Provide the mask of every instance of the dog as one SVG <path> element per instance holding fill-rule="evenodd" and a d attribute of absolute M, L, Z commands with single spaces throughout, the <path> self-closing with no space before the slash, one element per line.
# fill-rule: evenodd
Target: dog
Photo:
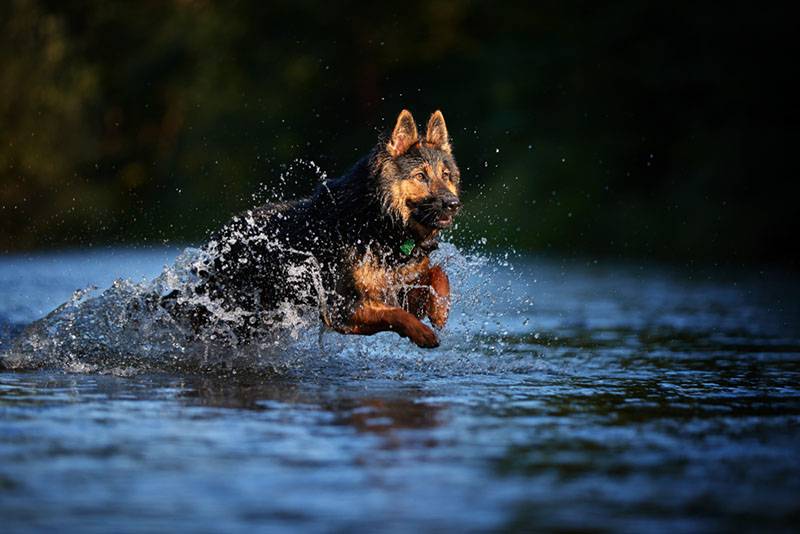
<path fill-rule="evenodd" d="M 233 314 L 246 329 L 287 306 L 310 305 L 317 308 L 325 326 L 343 334 L 368 335 L 386 331 L 394 332 L 425 349 L 439 346 L 437 334 L 423 319 L 439 330 L 445 326 L 450 308 L 450 283 L 441 265 L 433 265 L 428 255 L 437 248 L 440 231 L 450 227 L 460 208 L 460 173 L 453 156 L 447 127 L 441 110 L 432 114 L 422 137 L 409 110 L 401 111 L 388 139 L 384 138 L 343 176 L 322 183 L 309 197 L 285 203 L 264 205 L 235 217 L 212 237 L 204 248 L 208 260 L 194 270 L 199 282 L 192 288 L 196 295 L 227 314 Z M 201 307 L 192 310 L 195 321 L 208 319 L 208 310 Z M 174 294 L 163 299 L 163 306 L 173 311 L 178 308 Z"/>

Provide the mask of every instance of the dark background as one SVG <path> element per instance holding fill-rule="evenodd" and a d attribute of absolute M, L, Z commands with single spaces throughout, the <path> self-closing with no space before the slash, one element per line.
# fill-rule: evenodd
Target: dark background
<path fill-rule="evenodd" d="M 590 1 L 552 3 L 409 1 L 403 3 L 206 1 L 102 2 L 13 0 L 0 3 L 0 251 L 145 242 L 198 242 L 232 214 L 280 193 L 289 196 L 308 193 L 321 178 L 308 162 L 313 161 L 331 176 L 343 171 L 368 150 L 405 106 L 421 124 L 434 109 L 443 109 L 462 171 L 467 211 L 454 239 L 488 239 L 488 246 L 580 256 L 650 257 L 680 261 L 795 264 L 798 253 L 794 149 L 796 142 L 794 59 L 788 53 L 797 33 L 795 20 L 775 5 L 622 1 L 606 7 Z"/>

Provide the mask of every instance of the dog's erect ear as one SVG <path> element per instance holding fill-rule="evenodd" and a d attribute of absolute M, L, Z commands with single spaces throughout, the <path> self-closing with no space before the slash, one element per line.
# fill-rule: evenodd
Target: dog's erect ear
<path fill-rule="evenodd" d="M 433 145 L 442 150 L 449 153 L 451 152 L 448 133 L 444 118 L 442 112 L 437 109 L 431 116 L 428 122 L 426 132 L 426 143 Z"/>
<path fill-rule="evenodd" d="M 417 128 L 414 120 L 410 112 L 404 109 L 399 115 L 390 140 L 386 147 L 389 154 L 394 158 L 396 158 L 404 153 L 419 140 Z"/>

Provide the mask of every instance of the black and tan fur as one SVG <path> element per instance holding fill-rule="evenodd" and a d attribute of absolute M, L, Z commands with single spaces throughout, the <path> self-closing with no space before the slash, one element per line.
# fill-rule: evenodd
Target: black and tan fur
<path fill-rule="evenodd" d="M 446 324 L 450 303 L 449 281 L 441 266 L 431 264 L 429 253 L 437 247 L 439 230 L 450 226 L 459 206 L 459 170 L 452 155 L 447 129 L 441 111 L 431 115 L 424 136 L 420 136 L 411 113 L 402 111 L 391 134 L 345 174 L 318 187 L 310 197 L 283 204 L 271 204 L 243 213 L 221 229 L 205 247 L 213 261 L 196 272 L 203 282 L 194 289 L 225 309 L 238 312 L 252 324 L 258 322 L 262 314 L 278 308 L 284 303 L 318 305 L 325 325 L 344 334 L 371 334 L 391 330 L 423 347 L 438 347 L 437 333 L 421 321 L 426 318 L 438 329 Z M 399 247 L 410 238 L 415 245 L 411 254 L 405 255 Z"/>

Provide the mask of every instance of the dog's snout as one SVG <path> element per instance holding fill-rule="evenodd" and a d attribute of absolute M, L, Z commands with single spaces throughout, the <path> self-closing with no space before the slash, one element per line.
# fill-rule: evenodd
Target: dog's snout
<path fill-rule="evenodd" d="M 442 197 L 442 203 L 443 207 L 449 210 L 454 211 L 461 207 L 461 202 L 459 198 L 454 195 L 450 194 Z"/>

